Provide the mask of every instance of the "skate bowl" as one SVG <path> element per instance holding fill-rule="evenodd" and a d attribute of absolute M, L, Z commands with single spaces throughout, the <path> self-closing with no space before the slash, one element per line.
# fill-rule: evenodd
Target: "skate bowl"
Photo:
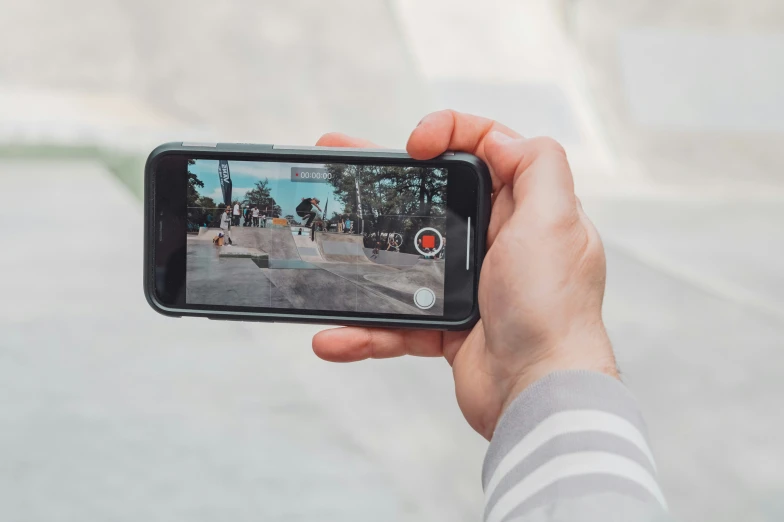
<path fill-rule="evenodd" d="M 363 275 L 365 279 L 375 284 L 400 292 L 411 295 L 418 289 L 424 287 L 433 290 L 438 298 L 443 298 L 444 274 L 444 261 L 436 260 L 420 260 L 413 266 L 390 273 L 376 273 Z"/>

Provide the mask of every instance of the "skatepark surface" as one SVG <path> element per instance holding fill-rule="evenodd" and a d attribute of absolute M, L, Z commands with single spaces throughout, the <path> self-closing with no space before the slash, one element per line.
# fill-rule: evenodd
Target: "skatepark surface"
<path fill-rule="evenodd" d="M 299 259 L 298 251 L 291 237 L 291 234 L 288 229 L 278 228 L 232 227 L 230 231 L 233 242 L 240 246 L 252 248 L 256 248 L 268 253 L 271 259 Z"/>
<path fill-rule="evenodd" d="M 299 236 L 297 229 L 280 228 L 232 227 L 230 234 L 234 247 L 218 247 L 212 244 L 213 228 L 188 237 L 186 296 L 187 303 L 241 306 L 261 306 L 318 310 L 441 315 L 443 311 L 443 262 L 421 260 L 417 265 L 401 264 L 395 266 L 372 262 L 367 256 L 361 236 L 318 232 L 314 242 L 306 232 Z M 251 250 L 269 255 L 269 268 L 261 268 L 249 258 L 223 256 L 221 252 L 230 248 Z M 436 293 L 436 304 L 428 310 L 421 310 L 413 304 L 413 293 L 424 285 Z"/>
<path fill-rule="evenodd" d="M 313 263 L 323 262 L 324 260 L 316 243 L 311 238 L 307 230 L 301 234 L 292 231 L 292 236 L 298 255 L 302 261 Z"/>
<path fill-rule="evenodd" d="M 420 259 L 417 264 L 410 268 L 394 273 L 378 273 L 368 274 L 363 277 L 368 280 L 380 285 L 398 290 L 403 292 L 412 293 L 423 286 L 432 289 L 436 292 L 437 297 L 443 297 L 443 284 L 440 284 L 444 279 L 445 262 L 440 260 L 434 260 Z"/>
<path fill-rule="evenodd" d="M 291 306 L 287 298 L 264 277 L 259 277 L 260 268 L 249 258 L 234 258 L 220 257 L 220 252 L 224 247 L 217 247 L 210 241 L 199 240 L 191 236 L 187 243 L 186 278 L 186 302 L 193 304 L 220 304 L 240 306 L 247 306 L 251 305 L 284 308 Z"/>
<path fill-rule="evenodd" d="M 326 233 L 322 232 L 316 234 L 316 241 L 325 261 L 334 262 L 342 262 L 364 264 L 372 263 L 364 253 L 362 237 L 357 235 L 336 233 Z"/>
<path fill-rule="evenodd" d="M 392 251 L 380 250 L 378 253 L 376 258 L 372 258 L 373 253 L 373 248 L 364 248 L 365 255 L 372 261 L 375 263 L 391 266 L 411 266 L 416 265 L 421 258 L 421 256 L 417 254 L 409 254 Z"/>

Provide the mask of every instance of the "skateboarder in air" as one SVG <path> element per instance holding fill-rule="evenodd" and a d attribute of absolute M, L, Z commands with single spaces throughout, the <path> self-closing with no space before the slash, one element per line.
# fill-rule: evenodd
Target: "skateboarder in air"
<path fill-rule="evenodd" d="M 319 205 L 320 201 L 317 197 L 311 198 L 303 198 L 300 204 L 296 208 L 297 215 L 302 218 L 307 218 L 305 224 L 306 227 L 310 227 L 316 216 L 316 212 L 312 210 L 314 206 L 320 211 L 322 211 Z"/>
<path fill-rule="evenodd" d="M 224 213 L 221 216 L 220 223 L 220 227 L 224 234 L 226 244 L 231 245 L 232 241 L 230 235 L 230 231 L 232 220 L 232 210 L 231 206 L 227 206 Z"/>

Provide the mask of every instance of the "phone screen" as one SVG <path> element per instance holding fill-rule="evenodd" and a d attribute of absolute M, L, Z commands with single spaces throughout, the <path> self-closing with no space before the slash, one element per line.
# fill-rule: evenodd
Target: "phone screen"
<path fill-rule="evenodd" d="M 186 216 L 185 304 L 193 305 L 345 312 L 368 314 L 444 315 L 446 257 L 452 255 L 447 244 L 448 223 L 451 218 L 447 205 L 448 169 L 422 166 L 262 161 L 237 161 L 229 159 L 187 159 Z"/>

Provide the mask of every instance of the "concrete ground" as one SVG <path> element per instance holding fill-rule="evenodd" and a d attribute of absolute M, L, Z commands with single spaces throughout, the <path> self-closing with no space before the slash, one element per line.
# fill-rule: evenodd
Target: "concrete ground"
<path fill-rule="evenodd" d="M 605 317 L 627 384 L 638 396 L 650 428 L 664 491 L 677 519 L 768 522 L 784 517 L 784 451 L 781 407 L 784 343 L 784 234 L 784 182 L 781 177 L 782 15 L 780 1 L 758 0 L 743 3 L 543 0 L 470 2 L 439 0 L 248 3 L 230 0 L 213 4 L 36 0 L 0 3 L 0 143 L 100 144 L 140 154 L 162 141 L 188 138 L 308 144 L 326 130 L 342 130 L 398 147 L 425 111 L 448 106 L 496 117 L 529 135 L 551 133 L 567 145 L 579 194 L 605 240 L 609 261 Z M 0 519 L 14 521 L 165 520 L 477 520 L 482 506 L 479 473 L 486 443 L 466 427 L 454 402 L 450 370 L 443 361 L 406 359 L 329 366 L 310 354 L 311 326 L 258 325 L 166 318 L 151 313 L 141 295 L 141 207 L 99 162 L 4 159 L 0 160 L 0 218 L 6 225 L 0 275 Z"/>
<path fill-rule="evenodd" d="M 193 304 L 219 304 L 239 306 L 263 306 L 279 308 L 288 308 L 292 306 L 288 299 L 264 275 L 261 269 L 249 258 L 223 258 L 219 256 L 219 247 L 214 246 L 211 241 L 199 241 L 189 240 L 187 244 L 186 263 L 186 302 Z"/>
<path fill-rule="evenodd" d="M 53 234 L 45 244 L 39 239 L 54 229 L 47 215 L 31 215 L 25 228 L 13 227 L 6 237 L 17 255 L 2 256 L 1 273 L 18 275 L 2 279 L 1 294 L 16 298 L 3 301 L 0 325 L 4 333 L 0 353 L 0 448 L 3 464 L 0 474 L 0 519 L 18 521 L 69 520 L 367 520 L 431 520 L 445 515 L 458 519 L 477 509 L 479 493 L 474 486 L 484 444 L 463 425 L 452 399 L 450 370 L 443 361 L 400 361 L 343 366 L 324 364 L 313 356 L 308 342 L 316 326 L 256 325 L 198 320 L 174 320 L 154 314 L 143 300 L 139 278 L 141 207 L 99 164 L 20 161 L 2 161 L 0 174 L 11 203 L 1 206 L 0 219 L 8 221 L 23 213 L 28 177 L 36 177 L 39 197 L 47 200 L 69 234 Z M 93 207 L 98 214 L 116 216 L 83 226 L 79 213 L 69 212 L 69 204 L 86 184 L 103 196 Z M 443 488 L 444 476 L 465 477 L 461 500 L 453 501 L 454 486 Z M 424 461 L 431 470 L 411 475 Z M 445 441 L 437 434 L 459 432 Z M 474 457 L 454 459 L 466 450 Z"/>

